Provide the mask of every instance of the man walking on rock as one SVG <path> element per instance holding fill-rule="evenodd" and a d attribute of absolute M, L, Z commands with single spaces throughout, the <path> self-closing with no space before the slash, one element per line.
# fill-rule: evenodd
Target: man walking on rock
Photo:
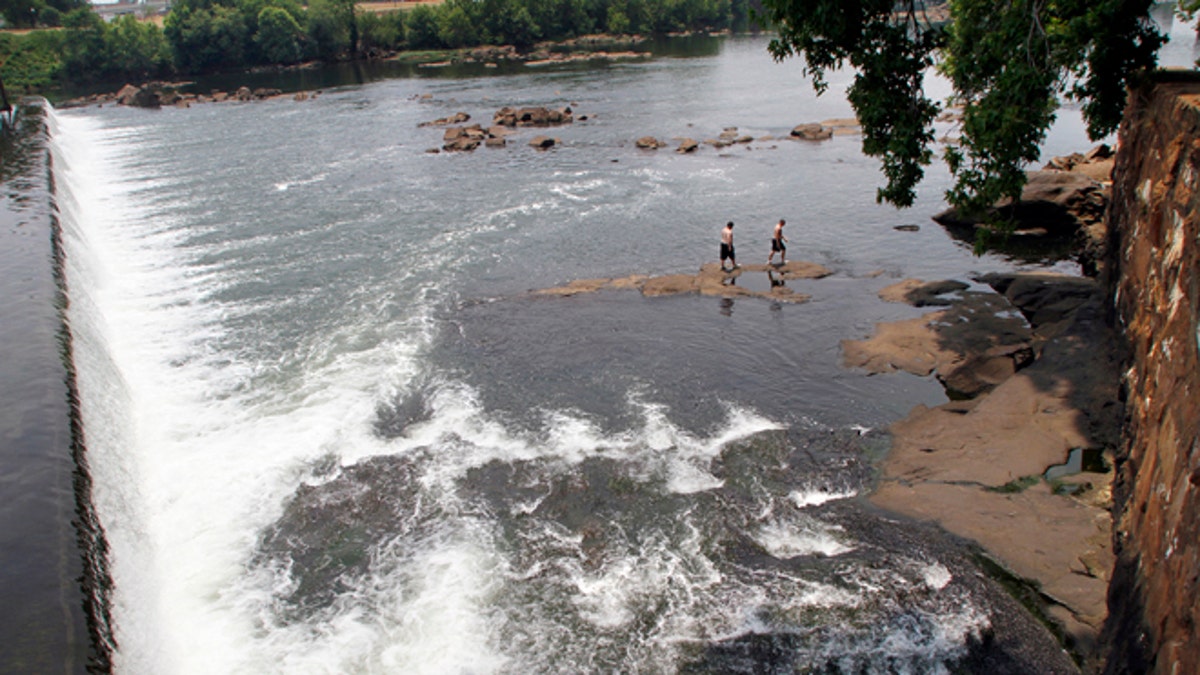
<path fill-rule="evenodd" d="M 776 252 L 780 252 L 781 260 L 780 264 L 786 264 L 786 247 L 787 239 L 783 234 L 783 228 L 786 223 L 784 219 L 780 219 L 774 229 L 773 236 L 771 240 L 771 251 L 768 258 L 767 264 L 770 265 Z"/>
<path fill-rule="evenodd" d="M 723 229 L 721 234 L 720 255 L 721 267 L 722 271 L 726 271 L 725 260 L 728 258 L 731 264 L 730 270 L 738 268 L 733 241 L 733 230 L 734 224 L 731 220 Z"/>

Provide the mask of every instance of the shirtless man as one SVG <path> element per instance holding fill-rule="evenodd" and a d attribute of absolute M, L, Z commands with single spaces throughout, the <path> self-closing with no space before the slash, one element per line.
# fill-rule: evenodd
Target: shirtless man
<path fill-rule="evenodd" d="M 721 267 L 723 271 L 726 271 L 725 263 L 726 257 L 731 261 L 731 270 L 737 268 L 735 252 L 733 241 L 733 230 L 734 224 L 731 220 L 723 229 L 721 234 L 720 255 Z"/>
<path fill-rule="evenodd" d="M 780 219 L 775 227 L 771 241 L 771 251 L 769 255 L 767 265 L 771 264 L 775 253 L 779 252 L 781 256 L 781 264 L 786 264 L 786 244 L 788 240 L 783 234 L 783 228 L 786 223 L 784 219 Z"/>

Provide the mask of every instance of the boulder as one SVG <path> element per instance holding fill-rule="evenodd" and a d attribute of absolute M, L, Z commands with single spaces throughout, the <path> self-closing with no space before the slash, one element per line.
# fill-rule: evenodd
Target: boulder
<path fill-rule="evenodd" d="M 696 151 L 699 145 L 694 139 L 688 138 L 682 138 L 680 144 L 676 150 L 679 153 L 692 153 Z"/>
<path fill-rule="evenodd" d="M 833 130 L 817 123 L 809 123 L 796 126 L 790 133 L 791 137 L 802 140 L 817 141 L 829 139 L 833 137 Z"/>
<path fill-rule="evenodd" d="M 418 125 L 419 127 L 430 126 L 444 126 L 452 124 L 462 124 L 466 122 L 470 119 L 470 115 L 465 112 L 458 112 L 451 116 L 442 118 L 427 122 L 423 122 Z"/>
<path fill-rule="evenodd" d="M 461 135 L 453 140 L 445 142 L 442 149 L 446 151 L 463 151 L 467 152 L 472 151 L 480 145 L 481 139 L 472 138 L 465 135 Z"/>
<path fill-rule="evenodd" d="M 127 84 L 117 93 L 115 101 L 119 104 L 132 107 L 157 108 L 161 105 L 160 94 L 149 86 L 138 87 Z"/>
<path fill-rule="evenodd" d="M 495 113 L 493 117 L 493 124 L 510 127 L 521 126 L 547 126 L 565 124 L 573 122 L 573 114 L 570 106 L 558 109 L 550 109 L 543 107 L 528 107 L 516 109 L 506 106 Z"/>
<path fill-rule="evenodd" d="M 635 143 L 637 148 L 655 150 L 666 145 L 666 144 L 651 136 L 645 136 L 638 139 Z"/>
<path fill-rule="evenodd" d="M 558 143 L 557 139 L 545 136 L 539 135 L 530 140 L 529 144 L 530 146 L 540 150 L 545 150 L 553 147 Z"/>
<path fill-rule="evenodd" d="M 239 101 L 250 101 L 253 97 L 253 93 L 247 86 L 242 86 L 237 90 L 233 96 Z"/>
<path fill-rule="evenodd" d="M 1027 172 L 1028 180 L 1018 201 L 1001 200 L 986 213 L 975 216 L 950 208 L 934 216 L 934 220 L 944 226 L 954 228 L 974 228 L 985 227 L 988 220 L 1015 221 L 1017 232 L 1062 237 L 1074 236 L 1083 226 L 1102 221 L 1107 202 L 1107 193 L 1099 182 L 1080 173 L 1049 170 Z"/>

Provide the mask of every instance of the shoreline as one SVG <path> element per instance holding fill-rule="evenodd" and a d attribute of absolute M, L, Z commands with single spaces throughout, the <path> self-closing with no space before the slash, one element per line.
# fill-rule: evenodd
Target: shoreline
<path fill-rule="evenodd" d="M 1107 588 L 1114 560 L 1111 545 L 1112 463 L 1119 436 L 1118 368 L 1114 334 L 1104 321 L 1102 288 L 1087 278 L 1030 273 L 981 276 L 996 292 L 964 291 L 962 287 L 907 281 L 880 291 L 881 299 L 937 308 L 917 319 L 878 325 L 871 339 L 843 341 L 846 364 L 875 374 L 900 370 L 923 376 L 937 375 L 953 400 L 931 408 L 919 405 L 889 428 L 894 445 L 879 463 L 880 477 L 868 502 L 887 511 L 936 524 L 948 532 L 976 542 L 1001 569 L 1031 587 L 1063 643 L 1087 673 L 1099 669 L 1099 635 L 1107 615 Z M 1029 328 L 1009 314 L 1005 307 L 1019 311 Z M 962 296 L 946 299 L 947 289 Z"/>

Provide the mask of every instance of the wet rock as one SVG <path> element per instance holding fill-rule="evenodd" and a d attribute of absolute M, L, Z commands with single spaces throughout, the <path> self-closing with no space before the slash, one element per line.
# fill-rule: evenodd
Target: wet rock
<path fill-rule="evenodd" d="M 667 144 L 651 136 L 645 136 L 640 138 L 635 142 L 635 146 L 642 149 L 646 149 L 655 150 L 662 147 L 665 147 Z"/>
<path fill-rule="evenodd" d="M 559 142 L 558 139 L 552 138 L 547 136 L 539 135 L 529 141 L 528 145 L 539 150 L 546 150 L 556 146 Z"/>
<path fill-rule="evenodd" d="M 552 126 L 572 123 L 574 119 L 572 109 L 568 107 L 556 109 L 550 109 L 543 107 L 528 107 L 517 109 L 510 107 L 504 107 L 495 113 L 493 117 L 493 124 L 509 127 Z"/>
<path fill-rule="evenodd" d="M 300 619 L 330 605 L 369 572 L 374 548 L 382 542 L 420 536 L 436 516 L 435 512 L 421 507 L 419 496 L 413 488 L 417 481 L 418 462 L 411 457 L 374 457 L 348 467 L 337 467 L 331 460 L 313 469 L 319 482 L 300 485 L 286 506 L 280 519 L 263 533 L 254 562 L 255 566 L 270 570 L 286 569 L 293 583 L 284 591 L 285 617 Z"/>
<path fill-rule="evenodd" d="M 684 138 L 680 140 L 679 145 L 676 150 L 676 152 L 683 154 L 693 153 L 698 149 L 699 145 L 694 139 L 688 138 Z"/>
<path fill-rule="evenodd" d="M 907 279 L 884 288 L 878 294 L 880 298 L 886 301 L 909 304 L 915 307 L 936 306 L 950 306 L 955 299 L 941 297 L 949 294 L 959 292 L 969 288 L 968 284 L 954 280 L 949 280 L 926 282 L 916 279 Z"/>
<path fill-rule="evenodd" d="M 1107 204 L 1107 195 L 1100 183 L 1082 174 L 1057 171 L 1031 171 L 1019 201 L 1014 202 L 1007 199 L 1000 201 L 984 214 L 968 214 L 952 207 L 932 217 L 937 223 L 949 228 L 990 228 L 989 222 L 1014 222 L 1017 235 L 1071 238 L 1084 226 L 1102 221 Z"/>
<path fill-rule="evenodd" d="M 470 120 L 470 115 L 465 112 L 458 112 L 451 116 L 437 119 L 432 121 L 420 123 L 418 127 L 433 126 L 444 126 L 457 124 L 460 125 Z"/>
<path fill-rule="evenodd" d="M 538 290 L 533 294 L 565 297 L 604 290 L 639 290 L 644 296 L 651 297 L 695 293 L 726 298 L 749 297 L 769 299 L 785 303 L 804 303 L 812 298 L 786 286 L 786 282 L 799 279 L 819 279 L 831 275 L 832 271 L 819 264 L 802 261 L 792 261 L 782 265 L 746 265 L 730 271 L 725 270 L 717 263 L 704 264 L 697 274 L 680 274 L 656 276 L 635 275 L 622 278 L 577 280 L 563 286 Z M 739 279 L 749 274 L 765 274 L 768 278 L 767 290 L 755 290 L 738 284 Z"/>
<path fill-rule="evenodd" d="M 818 123 L 809 123 L 796 126 L 790 133 L 791 137 L 799 140 L 814 141 L 826 140 L 832 138 L 833 134 L 833 130 Z"/>
<path fill-rule="evenodd" d="M 152 108 L 156 108 L 160 107 L 161 103 L 159 92 L 154 88 L 148 85 L 139 87 L 127 84 L 117 92 L 115 99 L 118 104 L 133 107 Z"/>

